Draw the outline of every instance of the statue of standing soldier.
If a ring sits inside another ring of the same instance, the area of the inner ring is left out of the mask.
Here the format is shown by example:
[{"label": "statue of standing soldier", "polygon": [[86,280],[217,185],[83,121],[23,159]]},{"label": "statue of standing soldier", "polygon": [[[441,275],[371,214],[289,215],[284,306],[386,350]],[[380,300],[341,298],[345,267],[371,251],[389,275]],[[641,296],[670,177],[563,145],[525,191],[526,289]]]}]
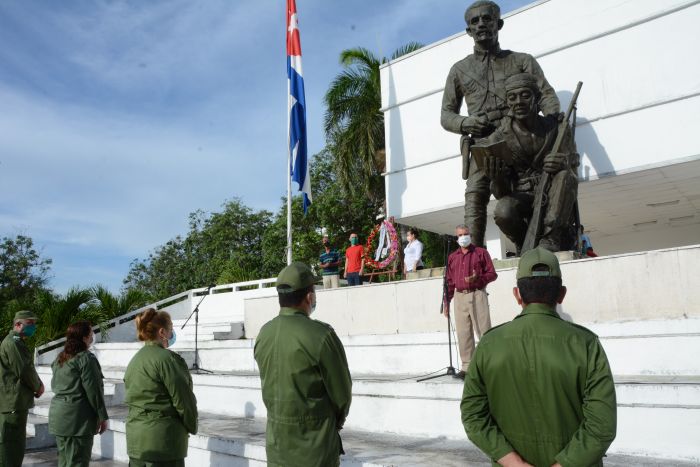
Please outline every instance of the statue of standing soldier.
[{"label": "statue of standing soldier", "polygon": [[[463,157],[463,178],[467,180],[465,195],[465,224],[469,227],[474,245],[483,247],[486,222],[486,209],[490,196],[490,179],[475,163],[470,163],[469,150],[471,144],[478,143],[494,132],[508,112],[505,88],[506,78],[526,71],[535,77],[540,96],[538,104],[545,117],[554,124],[558,119],[560,108],[558,97],[547,81],[538,63],[531,55],[500,49],[497,33],[503,26],[498,5],[491,1],[478,1],[466,8],[465,17],[467,34],[474,39],[474,53],[454,64],[448,75],[443,96],[441,115],[441,125],[448,131],[461,134],[461,150]],[[459,114],[463,99],[467,103],[468,117]]]},{"label": "statue of standing soldier", "polygon": [[[579,158],[570,127],[539,115],[540,93],[537,78],[530,73],[520,73],[507,78],[505,82],[506,98],[510,113],[501,120],[500,126],[483,142],[489,145],[504,141],[513,161],[507,166],[501,158],[490,157],[484,169],[485,176],[490,180],[490,190],[498,201],[494,213],[495,222],[501,230],[516,246],[520,255],[530,222],[541,222],[542,230],[535,244],[554,252],[573,249],[576,242],[576,230],[574,216],[574,206],[577,197],[578,179],[576,172],[579,165]],[[532,219],[536,198],[535,191],[546,172],[550,180],[544,187],[541,219]],[[560,131],[563,135],[559,146],[555,148],[555,142]]]}]

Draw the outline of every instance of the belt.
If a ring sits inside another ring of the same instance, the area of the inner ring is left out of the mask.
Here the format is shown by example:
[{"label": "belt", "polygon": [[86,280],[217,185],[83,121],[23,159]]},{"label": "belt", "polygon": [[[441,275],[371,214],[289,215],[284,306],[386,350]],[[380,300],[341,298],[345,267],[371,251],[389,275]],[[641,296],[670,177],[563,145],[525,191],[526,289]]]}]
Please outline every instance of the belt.
[{"label": "belt", "polygon": [[469,289],[457,290],[458,293],[468,294],[477,291],[483,290],[483,286],[482,288]]}]

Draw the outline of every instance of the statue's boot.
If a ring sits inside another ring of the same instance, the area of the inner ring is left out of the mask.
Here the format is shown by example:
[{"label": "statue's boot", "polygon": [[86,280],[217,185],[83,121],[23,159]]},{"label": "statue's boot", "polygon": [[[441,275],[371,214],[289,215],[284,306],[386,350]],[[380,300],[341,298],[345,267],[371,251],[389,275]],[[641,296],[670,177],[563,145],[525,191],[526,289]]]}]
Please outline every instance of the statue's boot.
[{"label": "statue's boot", "polygon": [[[487,207],[490,196],[490,192],[489,188],[490,180],[479,170],[471,172],[467,181],[467,185],[465,193],[465,212],[464,223],[469,229],[473,244],[480,247],[484,247],[484,243],[487,215]],[[471,164],[473,168],[477,164]]]}]

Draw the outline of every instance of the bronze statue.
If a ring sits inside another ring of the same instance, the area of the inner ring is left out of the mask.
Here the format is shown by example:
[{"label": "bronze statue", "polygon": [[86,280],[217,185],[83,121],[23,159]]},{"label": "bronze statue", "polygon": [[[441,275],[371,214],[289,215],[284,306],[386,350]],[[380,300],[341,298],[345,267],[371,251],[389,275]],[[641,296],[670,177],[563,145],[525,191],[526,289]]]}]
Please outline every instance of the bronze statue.
[{"label": "bronze statue", "polygon": [[[500,126],[481,144],[488,147],[501,144],[508,153],[509,164],[504,162],[506,158],[493,156],[485,159],[483,166],[485,174],[490,180],[490,190],[498,201],[494,213],[494,218],[501,231],[516,245],[518,252],[539,246],[554,252],[574,249],[577,237],[574,207],[577,196],[579,158],[567,119],[560,123],[539,115],[538,103],[541,97],[537,78],[530,73],[521,73],[509,77],[505,82],[506,98],[510,113],[501,120]],[[533,237],[523,249],[530,226]],[[542,215],[532,213],[536,206],[541,206]],[[574,106],[580,85],[569,108]],[[539,188],[539,198],[538,204],[536,192]]]},{"label": "bronze statue", "polygon": [[[467,34],[474,39],[474,53],[454,64],[447,77],[443,98],[441,114],[441,125],[447,130],[461,135],[461,150],[463,157],[463,178],[467,180],[465,195],[465,223],[470,229],[473,243],[483,247],[486,222],[486,209],[490,196],[489,188],[490,180],[474,163],[470,163],[469,146],[491,135],[508,111],[505,93],[505,82],[508,77],[525,71],[535,77],[539,91],[539,106],[546,118],[556,123],[560,108],[558,97],[547,81],[538,63],[531,55],[499,49],[498,32],[503,26],[498,5],[491,1],[478,1],[466,8],[465,16]],[[459,114],[463,99],[466,103],[469,117]]]}]

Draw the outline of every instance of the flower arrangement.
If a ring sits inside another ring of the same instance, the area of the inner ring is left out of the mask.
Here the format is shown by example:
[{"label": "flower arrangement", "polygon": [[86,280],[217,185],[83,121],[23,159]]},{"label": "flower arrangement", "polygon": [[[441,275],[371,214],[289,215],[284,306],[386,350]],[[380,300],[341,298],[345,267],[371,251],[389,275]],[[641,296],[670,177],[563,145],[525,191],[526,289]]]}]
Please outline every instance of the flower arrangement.
[{"label": "flower arrangement", "polygon": [[[368,237],[364,249],[364,258],[365,264],[376,269],[383,269],[390,265],[397,257],[399,244],[396,231],[392,223],[387,220],[385,220],[374,228]],[[371,255],[373,241],[378,232],[380,232],[382,225],[384,225],[389,235],[389,252],[385,258],[379,261],[374,261],[372,253]]]}]

